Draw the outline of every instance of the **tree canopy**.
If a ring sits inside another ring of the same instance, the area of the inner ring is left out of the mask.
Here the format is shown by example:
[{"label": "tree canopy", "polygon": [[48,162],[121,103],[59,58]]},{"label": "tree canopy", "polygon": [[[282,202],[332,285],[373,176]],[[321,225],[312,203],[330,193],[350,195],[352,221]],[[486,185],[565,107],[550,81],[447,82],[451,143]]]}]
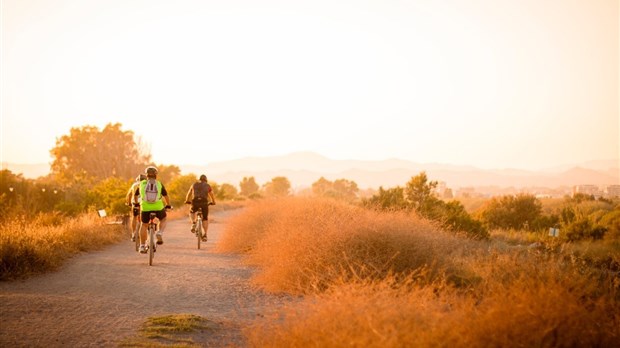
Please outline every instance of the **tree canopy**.
[{"label": "tree canopy", "polygon": [[265,192],[268,196],[276,196],[280,197],[283,196],[287,196],[290,192],[291,185],[289,180],[285,177],[280,176],[278,177],[274,177],[271,181],[264,184],[264,188]]},{"label": "tree canopy", "polygon": [[64,135],[57,139],[55,147],[50,150],[53,160],[51,167],[52,172],[60,181],[78,181],[91,180],[100,181],[110,177],[116,177],[127,180],[133,178],[139,173],[143,172],[146,164],[150,161],[150,154],[145,152],[136,142],[133,131],[123,131],[120,123],[114,124],[110,123],[101,130],[95,126],[71,127],[69,135]]},{"label": "tree canopy", "polygon": [[239,185],[240,189],[240,194],[244,196],[249,197],[254,194],[258,193],[259,189],[259,185],[256,183],[255,179],[252,175],[251,177],[244,177],[240,183]]}]

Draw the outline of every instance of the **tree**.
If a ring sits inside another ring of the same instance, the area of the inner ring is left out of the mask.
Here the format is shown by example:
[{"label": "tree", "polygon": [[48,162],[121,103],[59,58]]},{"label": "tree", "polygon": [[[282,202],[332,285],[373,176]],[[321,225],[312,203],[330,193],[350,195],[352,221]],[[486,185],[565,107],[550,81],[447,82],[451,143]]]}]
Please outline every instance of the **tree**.
[{"label": "tree", "polygon": [[257,193],[258,193],[259,187],[259,186],[256,182],[254,177],[244,177],[240,183],[239,185],[240,189],[240,194],[244,196],[249,197]]},{"label": "tree", "polygon": [[197,181],[195,174],[191,174],[187,175],[180,175],[175,177],[165,184],[167,190],[173,206],[182,206],[185,202],[186,195],[192,185]]},{"label": "tree", "polygon": [[408,204],[404,197],[404,191],[402,187],[398,186],[394,188],[385,189],[380,185],[378,193],[367,199],[362,200],[363,205],[373,207],[377,207],[382,210],[400,210],[408,208]]},{"label": "tree", "polygon": [[269,196],[274,196],[278,197],[287,196],[289,193],[291,185],[288,179],[285,177],[279,176],[281,177],[274,177],[271,181],[266,183],[264,186],[265,193]]},{"label": "tree", "polygon": [[71,128],[70,133],[62,136],[56,141],[56,145],[50,152],[54,159],[51,166],[52,173],[64,182],[80,182],[85,181],[96,182],[109,177],[118,177],[125,180],[133,179],[139,173],[143,172],[146,164],[150,161],[150,154],[143,152],[136,142],[132,131],[123,131],[120,123],[113,124],[109,123],[102,131],[96,126],[84,126],[80,128]]},{"label": "tree", "polygon": [[350,181],[345,179],[339,179],[333,182],[332,182],[322,177],[318,180],[312,184],[312,191],[314,195],[339,199],[347,201],[352,201],[356,199],[359,189],[357,185],[354,181]]},{"label": "tree", "polygon": [[405,197],[411,207],[419,213],[419,214],[428,218],[434,218],[436,213],[435,210],[440,201],[439,199],[434,196],[433,192],[437,185],[437,181],[428,181],[428,178],[425,172],[421,172],[420,174],[412,178],[406,185],[404,191]]},{"label": "tree", "polygon": [[328,192],[331,188],[333,184],[333,183],[321,176],[318,180],[311,185],[313,194],[319,196],[324,196],[326,192]]},{"label": "tree", "polygon": [[224,183],[219,186],[219,187],[215,195],[218,200],[222,200],[222,201],[235,199],[237,196],[238,192],[236,187],[228,183]]},{"label": "tree", "polygon": [[[161,182],[165,184],[172,181],[172,180],[181,175],[181,171],[179,167],[175,165],[162,165],[164,164],[157,166],[156,164],[155,166],[158,170],[157,179],[161,181]],[[145,169],[142,169],[141,173],[143,173]]]},{"label": "tree", "polygon": [[493,198],[482,207],[480,209],[479,215],[481,220],[491,228],[521,229],[535,226],[542,215],[542,205],[536,197],[530,194],[520,194],[516,196],[507,195],[497,198]]},{"label": "tree", "polygon": [[111,177],[101,181],[93,187],[87,192],[85,204],[96,208],[97,209],[105,209],[108,214],[121,214],[126,213],[129,208],[125,206],[127,190],[131,185],[131,181],[123,180],[117,177]]},{"label": "tree", "polygon": [[378,207],[383,210],[403,210],[410,209],[414,210],[423,217],[437,222],[447,230],[457,232],[464,232],[469,236],[475,238],[488,238],[488,232],[481,222],[471,217],[466,211],[463,205],[457,201],[452,201],[447,203],[435,197],[433,192],[437,184],[436,180],[429,182],[425,172],[421,172],[420,174],[414,177],[407,183],[405,188],[398,187],[386,190],[380,187],[378,194],[374,195],[369,199],[363,200],[363,204],[367,206]]}]

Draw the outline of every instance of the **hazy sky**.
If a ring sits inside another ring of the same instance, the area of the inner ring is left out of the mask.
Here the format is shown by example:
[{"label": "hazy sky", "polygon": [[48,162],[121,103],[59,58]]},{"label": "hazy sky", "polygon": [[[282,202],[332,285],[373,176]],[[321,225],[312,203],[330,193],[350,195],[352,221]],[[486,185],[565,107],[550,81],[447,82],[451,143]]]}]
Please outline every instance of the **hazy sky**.
[{"label": "hazy sky", "polygon": [[155,162],[166,164],[199,164],[251,156],[281,155],[297,151],[313,151],[334,159],[376,159],[399,158],[415,161],[473,165],[483,168],[540,169],[562,164],[619,157],[619,66],[619,0],[348,0],[260,0],[172,0],[2,0],[2,161],[17,163],[51,162],[49,152],[58,137],[69,133],[70,128],[120,122],[149,145]]}]

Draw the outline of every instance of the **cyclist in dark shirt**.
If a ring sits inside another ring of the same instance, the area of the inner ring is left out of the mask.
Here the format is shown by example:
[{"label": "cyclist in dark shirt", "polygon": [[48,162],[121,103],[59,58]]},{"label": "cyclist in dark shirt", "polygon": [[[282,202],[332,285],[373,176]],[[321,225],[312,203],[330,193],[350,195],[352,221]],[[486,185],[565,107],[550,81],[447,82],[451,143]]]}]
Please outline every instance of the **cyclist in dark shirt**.
[{"label": "cyclist in dark shirt", "polygon": [[202,237],[202,241],[207,241],[208,221],[208,208],[210,204],[215,205],[215,199],[212,188],[207,182],[207,178],[204,174],[200,176],[199,180],[192,185],[188,191],[186,197],[186,204],[191,204],[190,213],[190,221],[192,224],[191,232],[194,233],[196,228],[196,213],[200,207],[202,209],[203,221],[202,225],[203,229]]}]

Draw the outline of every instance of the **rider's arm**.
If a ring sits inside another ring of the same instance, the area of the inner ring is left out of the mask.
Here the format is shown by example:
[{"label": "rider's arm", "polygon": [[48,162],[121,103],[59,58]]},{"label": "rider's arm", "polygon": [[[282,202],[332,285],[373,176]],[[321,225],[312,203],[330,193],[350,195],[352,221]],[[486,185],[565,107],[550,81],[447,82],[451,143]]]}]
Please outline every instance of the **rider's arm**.
[{"label": "rider's arm", "polygon": [[167,191],[163,185],[162,183],[162,192],[161,190],[162,197],[164,201],[167,208],[170,206],[170,199],[169,199]]},{"label": "rider's arm", "polygon": [[188,191],[186,195],[185,201],[188,202],[190,201],[190,197],[193,196],[193,184]]},{"label": "rider's arm", "polygon": [[208,194],[210,198],[212,203],[214,204],[216,203],[215,201],[215,197],[212,191],[209,191]]},{"label": "rider's arm", "polygon": [[126,196],[126,204],[131,206],[133,198],[134,194],[135,194],[133,190],[132,191],[133,185],[132,188],[129,189]]}]

